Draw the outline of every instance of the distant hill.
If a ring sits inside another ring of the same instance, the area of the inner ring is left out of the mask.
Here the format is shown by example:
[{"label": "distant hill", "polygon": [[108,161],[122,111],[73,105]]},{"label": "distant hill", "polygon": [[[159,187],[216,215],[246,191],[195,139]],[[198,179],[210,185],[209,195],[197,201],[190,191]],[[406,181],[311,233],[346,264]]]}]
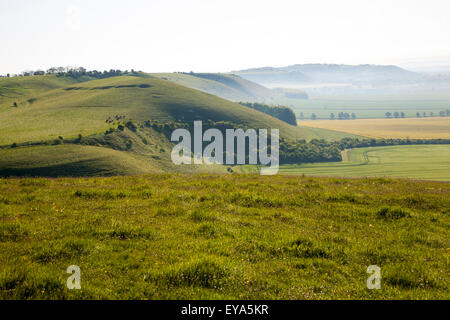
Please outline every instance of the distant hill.
[{"label": "distant hill", "polygon": [[232,73],[240,76],[245,79],[267,86],[272,87],[281,86],[285,84],[294,84],[311,82],[313,80],[308,76],[302,72],[296,71],[292,72],[271,67],[260,68],[250,69],[238,71],[233,71]]},{"label": "distant hill", "polygon": [[[164,80],[168,80],[184,86],[206,92],[231,101],[243,101],[252,102],[263,101],[286,97],[286,95],[283,91],[277,90],[272,90],[254,82],[250,79],[243,79],[245,78],[233,74],[211,73],[165,73],[161,74],[152,74],[150,75]],[[296,98],[306,99],[307,95],[303,92]]]},{"label": "distant hill", "polygon": [[243,70],[231,72],[244,78],[270,87],[288,85],[312,83],[338,83],[382,85],[402,83],[409,83],[417,81],[421,81],[425,78],[417,73],[409,71],[393,65],[352,65],[330,64],[298,64],[289,66],[277,68],[269,67]]}]

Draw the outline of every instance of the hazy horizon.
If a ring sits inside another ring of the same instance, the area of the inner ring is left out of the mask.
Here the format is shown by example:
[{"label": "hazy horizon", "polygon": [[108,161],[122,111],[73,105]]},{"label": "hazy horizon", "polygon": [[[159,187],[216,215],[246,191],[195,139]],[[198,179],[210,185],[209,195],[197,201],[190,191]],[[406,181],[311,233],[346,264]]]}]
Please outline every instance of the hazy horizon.
[{"label": "hazy horizon", "polygon": [[175,1],[129,1],[125,4],[117,1],[64,1],[48,0],[37,2],[29,0],[0,1],[0,34],[3,43],[0,52],[0,74],[19,73],[26,70],[47,69],[54,66],[82,66],[88,69],[132,69],[153,72],[193,71],[200,72],[221,72],[269,66],[278,67],[296,64],[315,63],[398,65],[414,71],[450,65],[450,42],[444,40],[450,30],[450,19],[446,16],[450,10],[450,2],[445,0],[423,1],[419,0],[375,1],[346,0],[337,2],[329,0],[309,1],[279,1],[275,3],[268,1],[229,1],[225,3],[215,0]]}]

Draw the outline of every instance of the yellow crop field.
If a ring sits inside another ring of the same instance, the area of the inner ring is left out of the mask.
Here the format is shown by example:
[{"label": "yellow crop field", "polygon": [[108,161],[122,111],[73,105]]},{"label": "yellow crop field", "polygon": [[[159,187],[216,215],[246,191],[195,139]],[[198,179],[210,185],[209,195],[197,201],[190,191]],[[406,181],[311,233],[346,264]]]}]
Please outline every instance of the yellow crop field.
[{"label": "yellow crop field", "polygon": [[417,139],[450,138],[450,117],[434,117],[432,118],[418,118],[384,119],[367,119],[345,120],[313,120],[299,121],[299,126],[305,126],[317,128],[322,128],[344,132],[374,138],[415,138]]}]

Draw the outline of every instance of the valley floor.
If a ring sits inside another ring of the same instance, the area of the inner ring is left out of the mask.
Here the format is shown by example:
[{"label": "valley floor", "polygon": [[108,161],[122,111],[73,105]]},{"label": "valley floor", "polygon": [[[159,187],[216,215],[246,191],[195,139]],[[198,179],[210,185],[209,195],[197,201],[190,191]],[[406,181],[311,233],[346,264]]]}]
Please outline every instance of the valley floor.
[{"label": "valley floor", "polygon": [[397,177],[428,180],[445,181],[450,181],[450,145],[408,145],[406,146],[393,146],[361,148],[353,149],[344,151],[342,162],[317,163],[294,165],[282,165],[279,172],[282,174],[300,174],[324,176],[367,177],[373,176],[384,177]]},{"label": "valley floor", "polygon": [[[99,178],[40,178],[0,179],[0,299],[339,299],[449,299],[448,255],[449,242],[450,184],[446,183],[378,178],[365,179],[319,178],[280,175],[267,177],[256,175],[164,175],[153,175]],[[381,290],[370,290],[366,287],[367,269],[371,264],[381,267]],[[71,265],[79,266],[81,271],[81,290],[69,290],[66,286],[68,275],[65,270]]]}]

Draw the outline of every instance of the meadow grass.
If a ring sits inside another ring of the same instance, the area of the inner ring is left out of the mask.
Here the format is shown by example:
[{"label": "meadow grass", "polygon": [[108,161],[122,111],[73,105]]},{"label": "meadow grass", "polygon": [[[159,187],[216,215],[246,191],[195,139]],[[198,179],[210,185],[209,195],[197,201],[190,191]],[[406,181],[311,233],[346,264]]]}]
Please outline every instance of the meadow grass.
[{"label": "meadow grass", "polygon": [[14,101],[18,102],[27,97],[30,98],[40,94],[49,90],[65,87],[78,82],[92,80],[92,78],[85,76],[77,78],[67,77],[59,77],[55,75],[41,75],[39,76],[13,77],[9,78],[4,77],[0,78],[0,104],[6,104],[10,107]]},{"label": "meadow grass", "polygon": [[[191,175],[166,174],[105,178],[9,178],[0,180],[0,298],[5,299],[343,299],[449,299],[448,255],[450,246],[449,241],[450,185],[446,183],[377,178],[363,179],[314,178],[297,176],[223,175]],[[66,267],[77,264],[81,269],[81,290],[69,290],[66,286]],[[381,267],[381,290],[366,289],[367,268],[370,264]]]},{"label": "meadow grass", "polygon": [[102,147],[70,144],[62,144],[60,145],[43,145],[28,147],[6,148],[0,151],[0,175],[7,176],[104,176],[162,172],[150,158],[144,160],[131,153],[124,152]]},{"label": "meadow grass", "polygon": [[[298,174],[325,176],[362,177],[399,177],[417,179],[443,181],[450,181],[450,145],[408,145],[406,146],[393,146],[379,147],[359,148],[343,151],[343,158],[348,161],[337,162],[281,165],[279,173],[283,174]],[[252,172],[256,168],[249,167],[245,167],[244,172]]]},{"label": "meadow grass", "polygon": [[383,119],[367,119],[345,120],[318,120],[298,121],[299,125],[316,128],[320,128],[339,131],[372,138],[400,138],[423,139],[430,139],[441,138],[446,139],[450,138],[450,117],[433,117],[431,118],[417,118]]}]

